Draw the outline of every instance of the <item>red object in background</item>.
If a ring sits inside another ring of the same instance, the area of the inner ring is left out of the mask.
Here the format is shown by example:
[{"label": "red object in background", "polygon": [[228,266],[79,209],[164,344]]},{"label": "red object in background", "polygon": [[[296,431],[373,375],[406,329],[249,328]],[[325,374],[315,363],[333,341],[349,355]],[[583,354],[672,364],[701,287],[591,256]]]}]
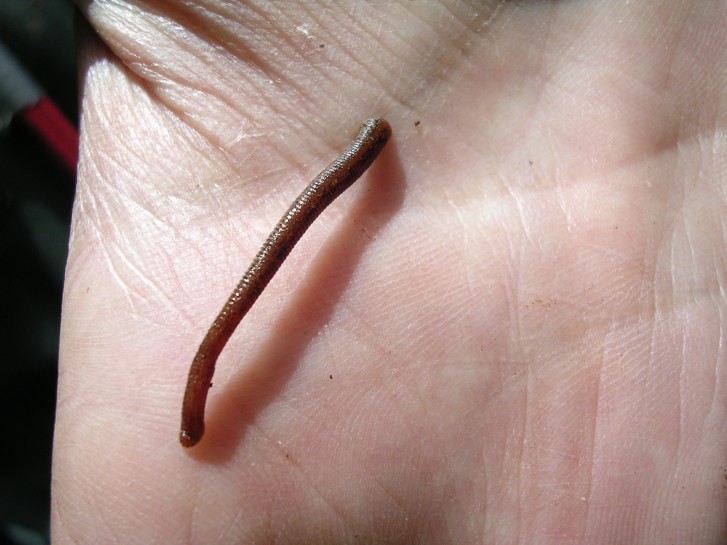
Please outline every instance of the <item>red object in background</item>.
[{"label": "red object in background", "polygon": [[69,171],[75,172],[78,159],[78,131],[66,118],[53,102],[48,97],[43,97],[35,104],[24,108],[20,113],[22,117],[42,138],[58,157]]},{"label": "red object in background", "polygon": [[26,122],[55,154],[70,172],[75,173],[78,156],[78,131],[70,122],[27,72],[8,49],[0,41],[0,120],[8,120],[14,115],[19,113]]}]

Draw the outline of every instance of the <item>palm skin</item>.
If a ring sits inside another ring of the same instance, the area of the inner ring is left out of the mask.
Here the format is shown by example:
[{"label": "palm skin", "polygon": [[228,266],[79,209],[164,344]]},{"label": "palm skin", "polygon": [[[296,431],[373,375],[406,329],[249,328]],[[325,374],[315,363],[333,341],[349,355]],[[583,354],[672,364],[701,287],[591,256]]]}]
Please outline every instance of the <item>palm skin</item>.
[{"label": "palm skin", "polygon": [[[93,2],[81,7],[99,38],[85,47],[81,163],[65,290],[54,464],[53,543],[256,543],[719,544],[727,537],[727,372],[725,361],[725,243],[727,88],[727,4],[681,0],[626,2],[357,3],[224,4],[212,0],[194,3]],[[391,122],[395,137],[366,176],[327,210],[301,241],[222,353],[208,402],[206,436],[193,450],[177,442],[180,404],[189,363],[211,320],[280,215],[305,184],[348,144],[363,120],[380,114]]]}]

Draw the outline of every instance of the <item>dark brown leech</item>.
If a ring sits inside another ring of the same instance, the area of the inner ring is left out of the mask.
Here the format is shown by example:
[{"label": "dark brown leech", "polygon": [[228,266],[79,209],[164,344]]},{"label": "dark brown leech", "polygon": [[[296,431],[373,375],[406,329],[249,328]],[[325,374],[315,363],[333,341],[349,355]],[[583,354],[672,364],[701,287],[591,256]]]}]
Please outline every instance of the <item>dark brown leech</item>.
[{"label": "dark brown leech", "polygon": [[204,434],[204,414],[207,396],[219,354],[242,319],[267,285],[303,234],[326,207],[357,180],[368,169],[390,138],[392,129],[386,119],[376,118],[365,122],[351,146],[313,180],[294,202],[276,226],[258,252],[249,268],[210,327],[197,352],[191,365],[183,402],[180,441],[183,446],[190,447],[198,443]]}]

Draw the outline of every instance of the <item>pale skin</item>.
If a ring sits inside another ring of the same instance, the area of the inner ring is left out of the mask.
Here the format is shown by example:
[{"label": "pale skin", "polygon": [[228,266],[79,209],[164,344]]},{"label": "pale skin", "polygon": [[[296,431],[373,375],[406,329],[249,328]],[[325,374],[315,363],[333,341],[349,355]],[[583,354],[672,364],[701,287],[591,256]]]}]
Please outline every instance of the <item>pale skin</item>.
[{"label": "pale skin", "polygon": [[[97,2],[80,6],[98,36],[84,40],[81,161],[65,290],[53,476],[53,544],[80,543],[719,544],[727,538],[727,332],[725,219],[727,212],[727,3],[678,0],[459,3],[447,2],[224,4],[209,2]],[[206,329],[279,216],[314,175],[348,145],[365,118],[386,116],[395,137],[365,177],[326,210],[298,245],[228,344],[220,359],[207,406],[206,433],[200,445],[184,450],[177,440],[182,396],[190,362]]]}]

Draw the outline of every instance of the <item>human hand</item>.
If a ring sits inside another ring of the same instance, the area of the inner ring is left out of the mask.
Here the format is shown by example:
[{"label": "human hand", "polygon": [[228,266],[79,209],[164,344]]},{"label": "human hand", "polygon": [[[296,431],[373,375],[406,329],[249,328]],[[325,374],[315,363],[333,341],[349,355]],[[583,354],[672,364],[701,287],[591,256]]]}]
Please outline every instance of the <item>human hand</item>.
[{"label": "human hand", "polygon": [[[53,484],[53,543],[640,543],[721,543],[727,533],[727,384],[724,361],[725,173],[727,6],[673,0],[636,2],[505,2],[470,5],[428,2],[315,4],[130,3],[97,1],[82,8],[105,44],[87,47],[79,182],[65,291]],[[181,398],[190,361],[206,329],[279,216],[310,179],[349,143],[363,119],[386,116],[395,136],[368,174],[327,210],[301,241],[222,353],[208,403],[206,436],[191,450],[177,442]]]}]

